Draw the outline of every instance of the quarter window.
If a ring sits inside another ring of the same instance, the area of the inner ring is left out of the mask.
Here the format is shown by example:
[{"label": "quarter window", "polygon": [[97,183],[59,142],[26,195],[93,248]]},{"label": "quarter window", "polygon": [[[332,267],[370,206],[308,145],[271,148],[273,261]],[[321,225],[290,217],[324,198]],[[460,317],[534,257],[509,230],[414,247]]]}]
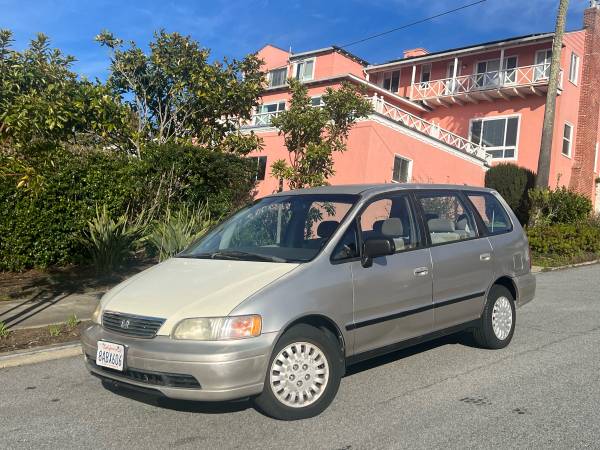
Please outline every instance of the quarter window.
[{"label": "quarter window", "polygon": [[287,72],[287,67],[285,68],[275,69],[270,71],[268,77],[268,83],[269,87],[274,87],[283,86],[286,84]]},{"label": "quarter window", "polygon": [[486,151],[493,159],[508,158],[514,158],[516,155],[518,128],[519,128],[519,117],[508,117],[506,118],[496,118],[472,120],[470,132],[471,140],[476,144],[482,145]]},{"label": "quarter window", "polygon": [[394,160],[392,179],[394,182],[405,183],[409,181],[410,176],[411,162],[410,160],[397,155],[395,155]]},{"label": "quarter window", "polygon": [[507,213],[498,200],[493,194],[487,193],[472,193],[467,196],[472,203],[482,219],[486,227],[487,231],[491,234],[497,234],[510,231],[512,230],[512,225]]},{"label": "quarter window", "polygon": [[573,51],[571,54],[571,56],[569,74],[569,79],[573,84],[577,84],[578,78],[580,59]]},{"label": "quarter window", "polygon": [[408,196],[403,195],[380,199],[372,202],[364,211],[361,215],[360,221],[363,240],[374,238],[377,239],[391,239],[394,241],[396,252],[413,249],[419,247],[420,241],[414,217]]},{"label": "quarter window", "polygon": [[571,157],[572,145],[573,131],[573,127],[570,123],[565,123],[564,126],[563,135],[562,154],[568,157]]},{"label": "quarter window", "polygon": [[334,249],[331,260],[336,261],[341,261],[358,257],[359,255],[358,232],[355,220],[353,222],[346,231]]},{"label": "quarter window", "polygon": [[295,68],[295,78],[301,81],[313,80],[314,59],[309,59],[311,60],[307,60],[301,61],[296,63]]},{"label": "quarter window", "polygon": [[432,244],[441,244],[473,238],[477,236],[474,219],[471,213],[456,194],[420,194],[418,198],[424,213]]}]

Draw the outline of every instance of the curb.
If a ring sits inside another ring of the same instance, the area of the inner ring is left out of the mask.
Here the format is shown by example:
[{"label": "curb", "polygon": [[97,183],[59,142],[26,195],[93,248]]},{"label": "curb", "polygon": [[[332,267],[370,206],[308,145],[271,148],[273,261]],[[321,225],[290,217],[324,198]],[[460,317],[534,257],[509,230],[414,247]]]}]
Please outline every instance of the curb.
[{"label": "curb", "polygon": [[38,363],[52,360],[76,356],[82,354],[81,345],[78,341],[73,343],[52,345],[26,350],[20,350],[0,355],[0,369]]},{"label": "curb", "polygon": [[561,266],[551,267],[533,266],[532,271],[533,274],[562,270],[566,269],[573,268],[583,267],[600,263],[600,259],[578,263]]}]

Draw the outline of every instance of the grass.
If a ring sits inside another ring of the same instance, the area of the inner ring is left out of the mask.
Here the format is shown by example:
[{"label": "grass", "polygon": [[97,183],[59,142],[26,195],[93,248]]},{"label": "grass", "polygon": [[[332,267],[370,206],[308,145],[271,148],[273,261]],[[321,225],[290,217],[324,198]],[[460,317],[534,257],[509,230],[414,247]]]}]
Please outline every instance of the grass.
[{"label": "grass", "polygon": [[7,337],[10,333],[10,331],[7,326],[4,322],[0,321],[0,339],[3,338]]},{"label": "grass", "polygon": [[574,256],[550,255],[532,254],[532,262],[534,266],[539,266],[545,268],[551,268],[575,264],[593,261],[600,259],[600,254],[594,253],[582,253]]},{"label": "grass", "polygon": [[75,329],[80,322],[76,315],[74,314],[73,314],[69,316],[66,322],[66,325],[69,330],[71,330]]},{"label": "grass", "polygon": [[48,327],[48,331],[51,337],[56,337],[61,335],[62,331],[62,325],[51,325]]}]

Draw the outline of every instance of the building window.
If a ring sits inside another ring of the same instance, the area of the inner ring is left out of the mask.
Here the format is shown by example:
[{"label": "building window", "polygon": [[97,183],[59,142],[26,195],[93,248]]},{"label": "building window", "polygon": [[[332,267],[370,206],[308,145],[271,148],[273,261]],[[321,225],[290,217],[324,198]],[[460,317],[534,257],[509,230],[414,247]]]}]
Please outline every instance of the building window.
[{"label": "building window", "polygon": [[400,71],[384,72],[381,78],[382,82],[381,86],[385,89],[391,92],[397,92],[399,87],[400,75]]},{"label": "building window", "polygon": [[431,64],[423,64],[421,67],[421,77],[420,79],[421,83],[426,83],[430,81],[431,79]]},{"label": "building window", "polygon": [[248,157],[253,163],[255,168],[254,177],[254,181],[260,181],[265,179],[267,163],[267,156],[260,156],[256,157]]},{"label": "building window", "polygon": [[321,96],[317,96],[315,97],[311,97],[311,106],[315,107],[319,107],[324,105],[323,101]]},{"label": "building window", "polygon": [[580,58],[573,52],[572,51],[571,56],[569,74],[569,79],[572,83],[576,85],[578,81]]},{"label": "building window", "polygon": [[281,101],[274,103],[259,105],[257,108],[257,112],[254,118],[254,125],[259,126],[270,125],[272,117],[276,116],[280,112],[285,110],[285,101]]},{"label": "building window", "polygon": [[564,126],[563,135],[562,154],[568,157],[571,157],[572,145],[573,131],[573,127],[570,123],[565,123]]},{"label": "building window", "polygon": [[504,59],[502,69],[500,69],[500,59],[491,60],[478,62],[476,68],[476,87],[495,87],[504,84],[508,84],[515,83],[516,79],[517,56],[512,56]]},{"label": "building window", "polygon": [[470,136],[471,141],[484,147],[487,153],[494,159],[509,158],[516,158],[517,139],[519,124],[519,117],[506,117],[500,118],[479,119],[471,121]]},{"label": "building window", "polygon": [[534,80],[548,79],[550,74],[550,67],[552,56],[552,52],[551,48],[546,50],[540,50],[536,52],[535,61]]},{"label": "building window", "polygon": [[412,161],[399,155],[395,155],[394,160],[393,172],[392,177],[392,181],[400,183],[407,183],[410,178],[411,167]]},{"label": "building window", "polygon": [[314,65],[315,59],[310,59],[308,60],[300,61],[295,64],[295,68],[294,75],[297,80],[303,81],[312,80],[314,76]]},{"label": "building window", "polygon": [[283,86],[286,84],[287,76],[287,67],[283,68],[276,69],[269,71],[268,76],[268,87],[274,87]]}]

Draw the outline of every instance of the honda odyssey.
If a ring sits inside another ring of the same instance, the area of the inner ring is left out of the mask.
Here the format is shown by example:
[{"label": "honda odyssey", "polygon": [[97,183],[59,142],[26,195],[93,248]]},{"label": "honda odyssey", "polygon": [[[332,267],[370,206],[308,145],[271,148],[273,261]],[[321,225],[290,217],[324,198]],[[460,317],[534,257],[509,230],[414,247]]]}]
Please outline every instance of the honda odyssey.
[{"label": "honda odyssey", "polygon": [[219,401],[250,397],[258,409],[273,418],[290,420],[318,415],[333,401],[347,366],[359,361],[451,333],[469,331],[479,346],[495,350],[509,345],[515,329],[516,309],[533,299],[535,291],[527,239],[517,219],[504,200],[494,190],[464,186],[403,184],[330,186],[280,193],[265,197],[240,210],[181,253],[119,284],[103,297],[81,339],[87,368],[106,383],[151,392],[175,399]]}]

